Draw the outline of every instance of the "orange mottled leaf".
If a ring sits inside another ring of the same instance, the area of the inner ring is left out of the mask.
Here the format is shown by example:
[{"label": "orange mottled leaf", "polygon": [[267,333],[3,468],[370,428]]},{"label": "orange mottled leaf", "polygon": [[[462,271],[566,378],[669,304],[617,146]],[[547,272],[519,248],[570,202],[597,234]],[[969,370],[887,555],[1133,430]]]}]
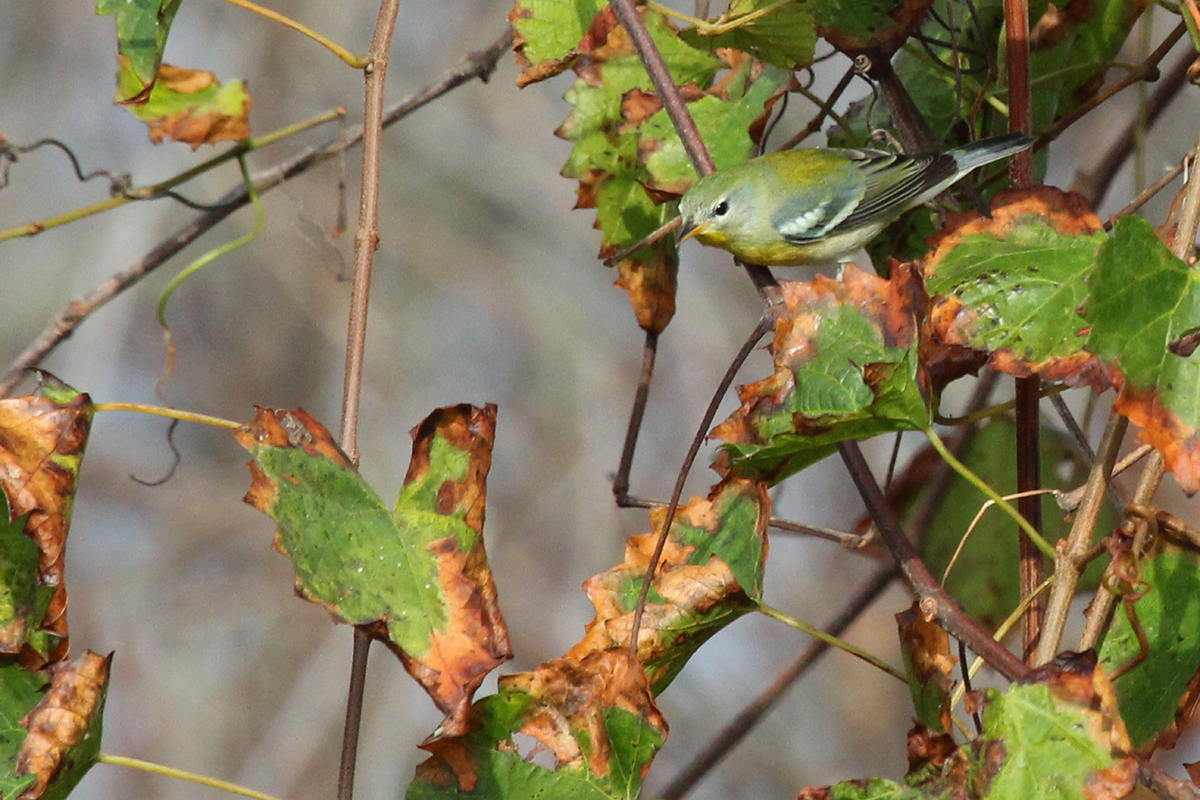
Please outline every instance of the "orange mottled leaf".
[{"label": "orange mottled leaf", "polygon": [[255,456],[251,468],[254,479],[246,500],[279,523],[273,547],[291,557],[297,573],[297,593],[326,607],[336,619],[355,625],[389,646],[447,716],[443,728],[450,734],[463,731],[472,695],[489,671],[512,656],[482,538],[487,476],[494,433],[495,407],[478,408],[462,405],[438,410],[414,430],[413,458],[396,507],[391,512],[358,474],[327,431],[304,412],[260,410],[255,421],[237,432],[238,441]]},{"label": "orange mottled leaf", "polygon": [[785,313],[779,318],[771,348],[776,368],[772,376],[740,388],[741,408],[713,430],[713,436],[724,442],[727,465],[738,474],[759,476],[774,483],[830,453],[838,441],[892,431],[922,429],[931,424],[934,389],[921,357],[922,331],[927,302],[921,282],[910,266],[900,265],[887,280],[848,264],[840,280],[821,276],[810,282],[781,282]]}]

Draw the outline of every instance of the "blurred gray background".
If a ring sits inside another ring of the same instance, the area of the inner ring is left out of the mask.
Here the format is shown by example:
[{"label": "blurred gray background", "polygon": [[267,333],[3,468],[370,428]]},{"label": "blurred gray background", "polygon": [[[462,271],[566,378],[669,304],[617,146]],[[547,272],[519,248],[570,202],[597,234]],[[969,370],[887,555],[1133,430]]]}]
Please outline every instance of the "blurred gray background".
[{"label": "blurred gray background", "polygon": [[[487,508],[487,544],[517,656],[502,672],[528,669],[569,649],[593,614],[579,584],[620,560],[625,537],[647,529],[645,512],[616,510],[609,489],[640,364],[642,338],[625,297],[595,256],[600,242],[591,211],[573,211],[574,184],[558,175],[571,146],[551,134],[570,110],[561,99],[571,75],[518,91],[513,58],[506,57],[492,82],[465,86],[386,131],[382,232],[373,288],[361,431],[362,471],[385,498],[395,497],[409,460],[409,430],[435,407],[462,402],[499,404],[499,426]],[[161,419],[122,412],[99,415],[84,464],[68,554],[72,646],[115,653],[103,749],[230,780],[285,798],[330,798],[335,785],[351,635],[318,608],[293,597],[290,564],[269,549],[274,526],[244,503],[246,455],[226,431],[184,424],[176,435],[184,457],[173,480],[151,489],[129,478],[159,478],[171,462]],[[218,260],[182,287],[167,310],[180,353],[166,393],[180,407],[239,420],[251,419],[254,405],[304,408],[337,432],[351,239],[322,240],[334,218],[336,170],[326,165],[265,196],[268,228],[254,243]],[[83,2],[3,0],[0,27],[0,133],[18,145],[53,136],[72,146],[85,168],[130,173],[140,186],[169,177],[211,155],[176,144],[154,147],[132,115],[112,105],[115,25]],[[790,798],[802,787],[873,775],[902,777],[908,689],[838,652],[823,661],[692,795],[698,798]],[[685,246],[676,319],[665,335],[633,477],[635,494],[665,498],[716,381],[758,318],[759,302],[749,282],[723,253]],[[304,37],[217,0],[192,0],[176,17],[166,60],[250,81],[255,135],[344,104],[357,123],[362,77]],[[163,200],[124,208],[0,247],[5,292],[0,361],[14,358],[61,307],[137,259],[196,213]],[[661,699],[672,734],[648,778],[648,798],[806,645],[806,638],[763,617],[742,620],[707,645]],[[245,209],[87,321],[44,366],[98,401],[152,402],[165,351],[153,306],[169,277],[196,256],[249,230],[253,215]],[[372,654],[357,794],[366,800],[400,797],[422,755],[416,748],[441,717],[392,656],[377,646]],[[501,34],[511,4],[502,0],[404,0],[389,75],[388,100],[405,97]],[[875,565],[827,543],[774,536],[767,578],[767,602],[816,624],[824,624]],[[108,196],[102,181],[78,185],[60,153],[45,149],[21,158],[0,198],[0,228],[57,214]],[[809,523],[847,528],[860,511],[839,464],[807,471],[781,488],[777,512]],[[374,4],[276,0],[270,5],[362,53],[374,24]],[[87,799],[212,797],[212,790],[101,764],[77,790]],[[1151,134],[1146,168],[1153,177],[1195,142],[1196,97],[1187,91]],[[1132,109],[1132,91],[1055,149],[1050,183],[1069,183],[1072,153],[1100,151]],[[849,638],[898,664],[892,615],[909,602],[895,587],[850,632]],[[211,202],[238,180],[235,165],[183,187],[186,196]],[[332,134],[328,127],[252,155],[259,169]],[[1132,195],[1127,168],[1102,210],[1115,211]],[[802,125],[808,110],[795,100],[780,140]],[[768,360],[760,352],[743,371],[743,382],[767,374]],[[713,475],[701,465],[688,489],[704,492]],[[882,467],[891,442],[868,444],[873,462]],[[818,90],[841,75],[843,61],[819,73]],[[1179,514],[1194,512],[1176,493],[1166,503]],[[1146,213],[1160,222],[1161,202]]]}]

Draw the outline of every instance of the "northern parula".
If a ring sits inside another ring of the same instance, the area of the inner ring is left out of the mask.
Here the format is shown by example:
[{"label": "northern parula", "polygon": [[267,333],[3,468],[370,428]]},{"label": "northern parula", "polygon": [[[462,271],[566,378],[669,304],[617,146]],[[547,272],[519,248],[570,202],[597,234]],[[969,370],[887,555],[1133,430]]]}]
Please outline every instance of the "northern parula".
[{"label": "northern parula", "polygon": [[901,213],[934,197],[974,169],[1028,148],[1035,140],[1023,134],[1009,134],[980,140],[947,152],[906,155],[866,149],[803,149],[774,152],[715,172],[699,179],[682,198],[680,242],[690,238],[727,250],[746,263],[764,265],[806,265],[841,260],[866,244]]}]

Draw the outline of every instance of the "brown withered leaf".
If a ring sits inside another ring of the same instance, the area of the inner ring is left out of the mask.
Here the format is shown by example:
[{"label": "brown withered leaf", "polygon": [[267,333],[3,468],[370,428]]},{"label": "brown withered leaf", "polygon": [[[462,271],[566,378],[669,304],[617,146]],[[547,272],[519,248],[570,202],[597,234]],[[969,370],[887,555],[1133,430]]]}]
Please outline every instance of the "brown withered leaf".
[{"label": "brown withered leaf", "polygon": [[[656,707],[644,674],[622,651],[594,652],[579,660],[564,658],[544,663],[535,670],[500,678],[500,693],[479,702],[473,709],[471,734],[430,740],[421,745],[432,756],[418,767],[415,785],[426,784],[440,797],[460,794],[482,797],[521,796],[594,796],[626,796],[639,785],[652,756],[667,737],[667,724]],[[530,763],[539,750],[553,755],[554,765],[549,770]],[[516,736],[530,737],[535,743],[531,749]]]},{"label": "brown withered leaf", "polygon": [[[678,268],[678,260],[669,256],[667,252],[674,246],[669,243],[659,243],[642,249],[641,253],[654,253],[653,257],[621,260],[618,265],[619,276],[614,282],[614,286],[627,292],[639,327],[646,331],[661,332],[668,325],[676,310],[675,302]],[[606,258],[619,252],[615,247],[602,247],[600,257]]]},{"label": "brown withered leaf", "polygon": [[926,619],[915,601],[912,607],[896,614],[907,677],[918,717],[925,726],[940,734],[949,733],[952,729],[950,694],[954,684],[952,674],[958,659],[951,655],[949,636],[935,621]]},{"label": "brown withered leaf", "polygon": [[78,474],[93,415],[93,407],[89,395],[78,393],[46,375],[36,395],[0,400],[0,485],[7,498],[12,519],[28,515],[23,531],[38,547],[38,574],[41,585],[53,588],[53,593],[39,629],[52,637],[48,651],[40,652],[29,644],[29,631],[18,637],[0,636],[0,641],[8,641],[12,647],[3,652],[19,655],[22,665],[31,670],[61,660],[68,653],[67,595],[64,573],[65,550]]},{"label": "brown withered leaf", "polygon": [[571,655],[545,663],[533,672],[519,673],[501,678],[500,690],[526,693],[535,703],[525,716],[519,732],[533,736],[554,755],[557,767],[578,767],[586,758],[588,773],[605,779],[611,772],[612,750],[604,717],[610,709],[619,708],[647,723],[666,739],[667,724],[657,709],[644,672],[633,666],[626,652],[611,650],[588,653],[578,660]]},{"label": "brown withered leaf", "polygon": [[96,758],[99,748],[99,730],[112,656],[105,657],[87,650],[75,663],[61,661],[46,668],[50,679],[50,688],[39,703],[20,723],[29,730],[16,763],[18,773],[35,775],[35,783],[23,792],[17,800],[37,800],[54,779],[63,779],[64,762],[70,762],[69,769],[79,773],[68,778],[77,781]]}]

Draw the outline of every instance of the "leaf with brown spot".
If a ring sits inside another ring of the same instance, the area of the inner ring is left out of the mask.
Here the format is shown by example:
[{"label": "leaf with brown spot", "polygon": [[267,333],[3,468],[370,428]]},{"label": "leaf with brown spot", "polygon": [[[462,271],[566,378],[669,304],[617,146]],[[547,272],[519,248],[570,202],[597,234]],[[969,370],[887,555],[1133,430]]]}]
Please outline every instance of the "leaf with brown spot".
[{"label": "leaf with brown spot", "polygon": [[[625,651],[591,652],[579,661],[569,657],[547,662],[533,671],[502,677],[498,694],[477,701],[472,711],[470,732],[462,736],[429,741],[422,745],[432,756],[420,765],[406,795],[407,800],[432,800],[436,798],[544,797],[559,800],[635,800],[650,762],[665,740],[668,726],[656,708],[643,671],[632,664]],[[553,755],[552,769],[532,761],[538,751]]]},{"label": "leaf with brown spot", "polygon": [[[34,800],[45,795],[64,798],[97,760],[101,741],[101,722],[112,656],[105,657],[88,651],[75,662],[60,661],[41,672],[30,672],[11,662],[0,666],[0,764],[8,765],[0,768],[0,793],[25,784],[19,795],[2,795],[20,800]],[[35,702],[18,721],[13,719],[14,711],[36,698]],[[12,734],[17,732],[14,722],[26,731],[19,741]],[[14,744],[20,747],[16,753],[8,751]]]},{"label": "leaf with brown spot", "polygon": [[591,52],[604,46],[610,32],[616,25],[615,16],[604,0],[558,0],[554,2],[537,2],[533,0],[519,0],[507,16],[515,31],[514,52],[521,71],[516,84],[521,87],[552,77],[570,68],[581,54]]},{"label": "leaf with brown spot", "polygon": [[[716,486],[708,499],[696,497],[678,509],[652,585],[639,630],[638,654],[656,694],[664,690],[694,651],[712,635],[748,611],[761,599],[762,573],[767,553],[766,526],[771,509],[764,485],[731,477]],[[596,616],[588,625],[586,635],[566,655],[580,661],[587,653],[627,649],[636,604],[658,534],[653,532],[629,538],[623,564],[589,579],[583,585],[596,610]],[[657,508],[651,518],[660,527],[666,509]]]},{"label": "leaf with brown spot", "polygon": [[[203,145],[226,141],[240,141],[250,137],[248,117],[252,101],[242,81],[234,81],[221,85],[212,72],[188,69],[162,63],[146,102],[128,106],[135,115],[148,126],[151,141],[157,145],[167,138],[190,144],[194,150]],[[129,59],[122,55],[119,59],[118,82],[118,101],[136,92],[142,81],[134,73]]]},{"label": "leaf with brown spot", "polygon": [[6,497],[10,518],[24,518],[23,535],[36,546],[36,576],[23,569],[25,585],[11,587],[32,604],[20,603],[7,612],[0,608],[0,653],[17,655],[24,666],[32,669],[64,658],[68,650],[67,598],[64,575],[65,548],[80,465],[94,413],[91,399],[45,374],[35,395],[0,400],[0,484]]},{"label": "leaf with brown spot", "polygon": [[1200,285],[1190,267],[1170,253],[1146,221],[1130,216],[1119,221],[1110,239],[1080,198],[1048,187],[997,194],[990,218],[972,214],[952,222],[922,266],[931,300],[930,335],[934,343],[986,353],[993,368],[1019,376],[1033,375],[1099,391],[1117,388],[1116,410],[1143,428],[1140,437],[1160,451],[1184,492],[1200,491],[1200,361],[1179,345],[1200,327]]},{"label": "leaf with brown spot", "polygon": [[728,468],[739,474],[757,476],[774,483],[829,454],[841,440],[866,438],[883,432],[926,429],[932,422],[933,389],[920,357],[921,334],[928,303],[921,281],[910,266],[899,266],[887,280],[848,264],[841,280],[820,276],[811,282],[780,282],[786,311],[778,321],[771,349],[775,364],[774,375],[739,389],[741,407],[711,433],[725,443],[723,458]]},{"label": "leaf with brown spot", "polygon": [[1080,197],[1047,186],[1026,190],[1007,190],[994,197],[989,217],[974,212],[951,216],[944,229],[929,242],[934,247],[921,266],[931,300],[931,337],[935,342],[988,353],[992,367],[1017,375],[1037,374],[1050,381],[1092,375],[1098,366],[1085,349],[1084,321],[1077,312],[1087,296],[1087,278],[1095,268],[1097,249],[1107,240],[1099,220]]},{"label": "leaf with brown spot", "polygon": [[472,696],[488,672],[512,655],[483,543],[482,530],[496,407],[476,408],[466,404],[437,410],[413,431],[413,458],[395,509],[391,513],[363,480],[323,427],[301,410],[290,412],[259,409],[255,422],[237,431],[238,442],[255,456],[250,466],[254,481],[245,499],[279,523],[273,547],[291,558],[296,569],[298,594],[327,608],[338,620],[353,624],[388,645],[446,715],[445,732],[463,732]]},{"label": "leaf with brown spot", "polygon": [[[465,735],[429,740],[422,746],[433,755],[420,766],[407,794],[408,800],[466,797],[552,797],[556,800],[636,799],[645,772],[668,731],[653,701],[696,648],[720,628],[752,609],[761,595],[769,503],[764,486],[729,478],[714,488],[710,498],[695,498],[679,509],[654,580],[640,630],[637,663],[629,659],[629,638],[633,614],[657,535],[651,533],[630,538],[624,563],[584,583],[597,611],[583,639],[563,657],[543,664],[535,670],[500,678],[499,693],[474,704]],[[543,751],[554,756],[552,769],[532,762],[533,755]],[[654,520],[661,526],[664,509],[657,509]]]}]

